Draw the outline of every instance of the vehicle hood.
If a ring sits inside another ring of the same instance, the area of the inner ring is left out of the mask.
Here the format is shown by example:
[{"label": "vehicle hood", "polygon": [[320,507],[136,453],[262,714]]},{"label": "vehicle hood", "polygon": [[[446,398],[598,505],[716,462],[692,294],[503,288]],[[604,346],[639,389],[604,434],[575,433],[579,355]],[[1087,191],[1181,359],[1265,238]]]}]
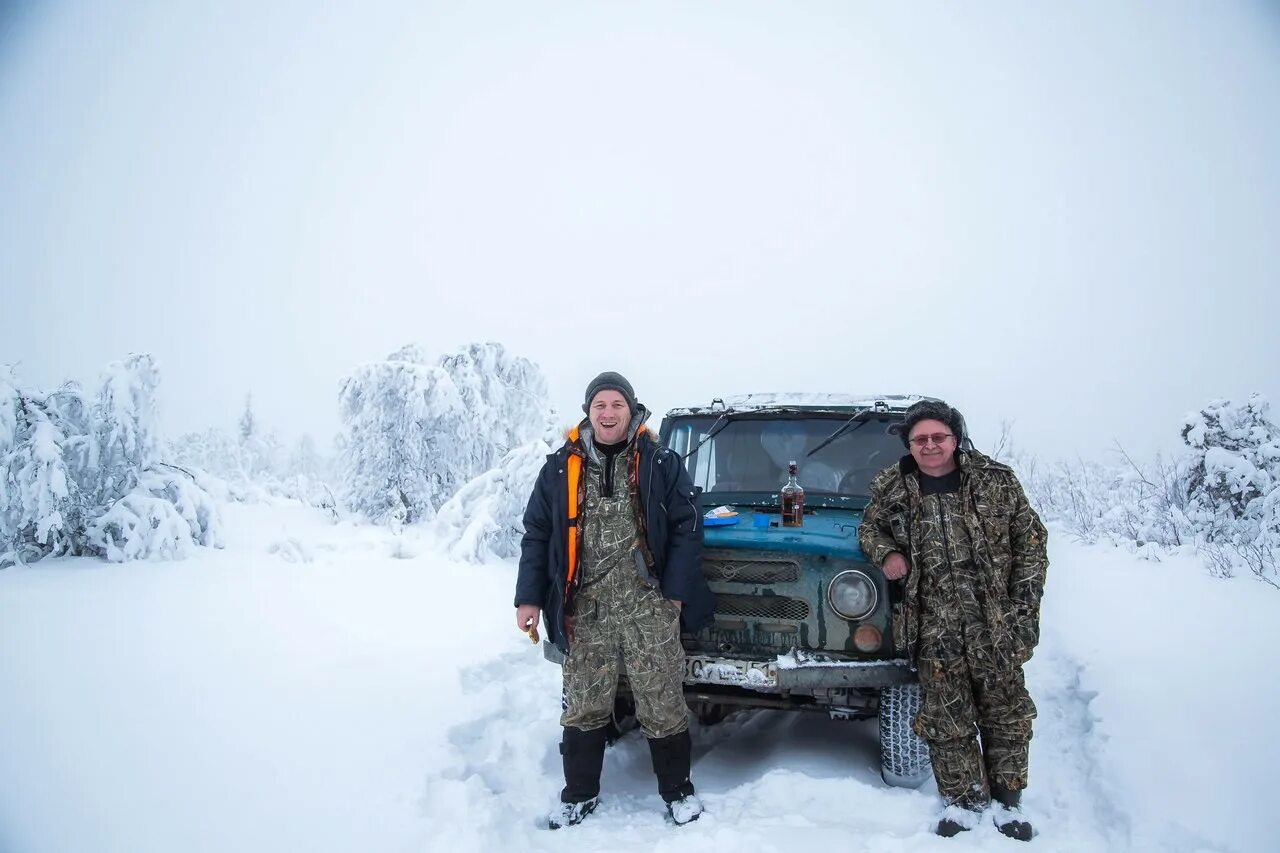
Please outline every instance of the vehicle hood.
[{"label": "vehicle hood", "polygon": [[717,526],[704,526],[704,543],[706,547],[763,551],[785,551],[861,560],[867,560],[858,543],[858,531],[862,516],[861,511],[819,508],[805,514],[803,526],[799,528],[781,528],[781,515],[777,512],[769,512],[747,507],[738,507],[737,523]]}]

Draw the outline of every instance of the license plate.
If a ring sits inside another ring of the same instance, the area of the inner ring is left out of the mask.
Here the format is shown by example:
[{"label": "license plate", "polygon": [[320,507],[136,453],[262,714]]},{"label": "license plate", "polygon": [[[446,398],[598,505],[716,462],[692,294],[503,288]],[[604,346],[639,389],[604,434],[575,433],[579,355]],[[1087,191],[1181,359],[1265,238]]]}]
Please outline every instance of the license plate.
[{"label": "license plate", "polygon": [[689,682],[732,685],[748,687],[772,687],[777,685],[777,665],[773,662],[750,661],[700,656],[687,656],[686,661],[686,671],[685,680]]}]

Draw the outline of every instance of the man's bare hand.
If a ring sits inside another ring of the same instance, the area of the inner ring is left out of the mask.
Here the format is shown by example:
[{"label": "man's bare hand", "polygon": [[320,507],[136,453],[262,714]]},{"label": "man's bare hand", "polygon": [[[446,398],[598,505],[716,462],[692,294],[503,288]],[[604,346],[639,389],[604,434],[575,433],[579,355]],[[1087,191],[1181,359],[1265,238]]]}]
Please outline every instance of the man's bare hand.
[{"label": "man's bare hand", "polygon": [[516,620],[518,629],[522,632],[527,633],[531,627],[535,627],[539,624],[540,610],[539,606],[528,604],[517,605],[516,614]]},{"label": "man's bare hand", "polygon": [[890,553],[885,559],[882,567],[882,571],[887,580],[898,580],[906,576],[909,570],[909,565],[903,554],[895,551]]}]

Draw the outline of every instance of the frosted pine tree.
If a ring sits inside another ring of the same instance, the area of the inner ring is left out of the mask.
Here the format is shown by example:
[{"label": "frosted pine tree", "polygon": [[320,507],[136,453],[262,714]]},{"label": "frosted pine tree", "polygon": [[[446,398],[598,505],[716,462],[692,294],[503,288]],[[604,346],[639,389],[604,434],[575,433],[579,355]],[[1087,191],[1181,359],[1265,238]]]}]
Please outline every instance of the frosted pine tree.
[{"label": "frosted pine tree", "polygon": [[399,511],[408,523],[428,518],[466,483],[499,464],[509,452],[542,438],[549,409],[546,382],[536,365],[526,359],[510,355],[501,345],[489,343],[466,346],[432,366],[418,346],[406,346],[387,360],[362,367],[344,384],[341,400],[346,433],[343,461],[348,506],[375,519],[386,519]]},{"label": "frosted pine tree", "polygon": [[539,437],[544,427],[549,407],[546,381],[537,366],[527,359],[509,354],[500,343],[473,343],[441,359],[441,364],[457,388],[469,416],[469,435],[457,459],[460,476],[465,480],[491,469],[510,451]]},{"label": "frosted pine tree", "polygon": [[49,555],[78,554],[85,507],[82,482],[93,460],[88,439],[86,411],[78,387],[69,383],[48,396],[18,386],[15,371],[8,367],[0,369],[0,548],[0,566],[21,560],[28,561]]},{"label": "frosted pine tree", "polygon": [[52,555],[98,553],[114,560],[182,554],[192,544],[218,545],[218,514],[210,496],[181,469],[157,461],[155,392],[159,376],[150,357],[143,355],[110,365],[93,405],[88,405],[77,385],[70,383],[47,395],[20,388],[11,369],[0,373],[0,522],[0,565]]},{"label": "frosted pine tree", "polygon": [[125,361],[111,363],[106,370],[92,412],[97,453],[98,480],[95,484],[95,497],[104,504],[128,492],[137,485],[141,472],[153,461],[156,451],[156,409],[155,394],[159,378],[151,355],[130,355]]},{"label": "frosted pine tree", "polygon": [[1215,400],[1200,412],[1188,418],[1182,429],[1182,437],[1192,452],[1187,482],[1188,514],[1198,533],[1210,541],[1259,536],[1264,522],[1268,496],[1280,486],[1280,429],[1268,418],[1269,404],[1262,396],[1254,394],[1243,404],[1233,404],[1227,400]]},{"label": "frosted pine tree", "polygon": [[13,452],[19,442],[18,427],[18,418],[22,403],[22,398],[17,386],[16,371],[12,365],[0,365],[0,567],[14,561],[18,544],[19,516],[16,484],[11,478]]},{"label": "frosted pine tree", "polygon": [[399,518],[411,523],[430,516],[442,498],[445,479],[434,463],[461,436],[463,419],[463,402],[445,370],[424,363],[416,348],[404,348],[386,360],[360,366],[343,382],[340,393],[340,410],[345,432],[342,461],[344,501],[351,509],[379,522]]},{"label": "frosted pine tree", "polygon": [[244,442],[254,437],[257,432],[257,423],[252,406],[252,394],[246,394],[244,410],[239,421],[239,432],[241,441]]},{"label": "frosted pine tree", "polygon": [[1218,574],[1231,575],[1235,566],[1243,564],[1257,577],[1280,588],[1280,429],[1268,418],[1269,402],[1257,393],[1242,405],[1219,399],[1186,420],[1181,434],[1193,453],[1188,467],[1186,515],[1195,534],[1203,539],[1211,565]]},{"label": "frosted pine tree", "polygon": [[0,364],[0,459],[4,458],[16,445],[17,425],[17,415],[20,401],[15,368],[8,364]]},{"label": "frosted pine tree", "polygon": [[91,495],[97,475],[97,457],[89,412],[78,385],[69,382],[48,396],[30,389],[19,389],[13,370],[7,370],[0,384],[0,478],[6,487],[0,491],[0,540],[5,557],[0,557],[0,563],[21,559],[27,562],[44,556],[81,553],[85,521],[96,509]]},{"label": "frosted pine tree", "polygon": [[62,455],[64,436],[49,418],[41,400],[25,395],[20,398],[16,422],[16,443],[6,459],[5,472],[4,506],[0,506],[0,517],[4,518],[5,545],[0,564],[66,553],[73,548],[75,530],[69,523],[74,503],[72,495],[73,484],[69,477]]}]

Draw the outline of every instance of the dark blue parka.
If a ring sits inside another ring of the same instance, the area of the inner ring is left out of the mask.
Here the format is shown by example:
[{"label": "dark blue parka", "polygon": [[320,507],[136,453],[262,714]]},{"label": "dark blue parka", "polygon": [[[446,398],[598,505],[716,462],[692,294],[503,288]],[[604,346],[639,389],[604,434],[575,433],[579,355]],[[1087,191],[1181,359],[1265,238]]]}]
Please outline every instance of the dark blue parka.
[{"label": "dark blue parka", "polygon": [[[641,429],[634,438],[639,455],[638,478],[640,504],[644,517],[647,544],[654,562],[653,573],[659,580],[662,594],[669,599],[682,602],[681,629],[693,633],[711,623],[715,600],[701,572],[702,522],[692,483],[679,455],[660,445],[647,429]],[[582,452],[581,444],[570,441],[548,456],[537,479],[523,519],[525,531],[522,541],[515,604],[534,604],[542,609],[548,639],[566,654],[569,646],[564,627],[564,596],[568,567],[569,507],[567,471],[569,454]]]}]

